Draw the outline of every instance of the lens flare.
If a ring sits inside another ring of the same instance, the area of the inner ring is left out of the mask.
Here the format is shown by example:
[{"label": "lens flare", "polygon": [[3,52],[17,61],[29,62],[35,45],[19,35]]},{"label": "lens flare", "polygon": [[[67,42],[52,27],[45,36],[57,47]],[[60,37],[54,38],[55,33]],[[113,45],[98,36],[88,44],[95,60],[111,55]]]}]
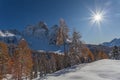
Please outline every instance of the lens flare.
[{"label": "lens flare", "polygon": [[105,10],[100,10],[96,9],[95,11],[91,10],[89,11],[91,12],[90,16],[89,20],[90,18],[90,23],[92,24],[96,24],[98,26],[102,25],[101,24],[105,19],[105,12],[106,14]]}]

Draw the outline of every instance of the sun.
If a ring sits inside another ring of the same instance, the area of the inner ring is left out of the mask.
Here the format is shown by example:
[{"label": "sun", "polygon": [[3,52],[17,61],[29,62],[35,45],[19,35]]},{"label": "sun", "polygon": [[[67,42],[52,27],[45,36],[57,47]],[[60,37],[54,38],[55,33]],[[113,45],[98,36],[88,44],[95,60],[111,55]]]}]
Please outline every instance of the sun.
[{"label": "sun", "polygon": [[101,21],[102,21],[102,15],[98,14],[95,14],[94,16],[94,20],[98,22]]},{"label": "sun", "polygon": [[105,19],[105,12],[106,14],[105,10],[100,10],[96,9],[95,11],[91,10],[90,9],[91,14],[90,12],[90,19],[89,17],[90,21],[91,24],[96,24],[97,26],[101,26],[101,24]]}]

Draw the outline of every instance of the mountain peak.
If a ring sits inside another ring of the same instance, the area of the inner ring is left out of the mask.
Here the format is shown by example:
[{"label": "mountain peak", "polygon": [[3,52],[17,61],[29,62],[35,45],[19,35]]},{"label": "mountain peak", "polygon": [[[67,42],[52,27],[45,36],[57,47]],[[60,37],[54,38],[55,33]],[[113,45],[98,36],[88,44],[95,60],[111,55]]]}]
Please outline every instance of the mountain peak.
[{"label": "mountain peak", "polygon": [[106,42],[102,43],[102,45],[110,47],[116,46],[120,46],[120,38],[116,38],[110,41],[111,42]]}]

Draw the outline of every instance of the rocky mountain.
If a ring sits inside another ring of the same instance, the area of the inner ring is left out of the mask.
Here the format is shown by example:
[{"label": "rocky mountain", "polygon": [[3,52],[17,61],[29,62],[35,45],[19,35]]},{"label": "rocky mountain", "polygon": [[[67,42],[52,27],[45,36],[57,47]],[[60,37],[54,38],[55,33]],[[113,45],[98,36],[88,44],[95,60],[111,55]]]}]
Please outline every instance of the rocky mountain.
[{"label": "rocky mountain", "polygon": [[34,25],[30,25],[26,27],[23,33],[24,37],[27,41],[32,49],[37,50],[54,51],[61,50],[64,48],[61,46],[57,46],[56,43],[58,29],[58,25],[54,25],[53,27],[49,28],[47,26],[44,22],[41,22],[39,23],[38,24],[33,26]]},{"label": "rocky mountain", "polygon": [[0,41],[2,41],[8,44],[12,43],[15,44],[16,44],[23,38],[27,41],[31,49],[35,50],[39,50],[52,51],[63,51],[63,46],[61,45],[62,46],[58,46],[56,45],[57,33],[59,28],[58,25],[55,25],[49,28],[48,27],[44,22],[40,22],[36,25],[29,25],[21,32],[17,30],[0,30]]},{"label": "rocky mountain", "polygon": [[110,47],[116,46],[120,46],[120,38],[117,38],[113,39],[113,40],[109,42],[105,42],[100,45],[102,45]]},{"label": "rocky mountain", "polygon": [[0,41],[4,42],[8,44],[13,43],[13,44],[17,44],[22,37],[22,35],[16,30],[0,30]]}]

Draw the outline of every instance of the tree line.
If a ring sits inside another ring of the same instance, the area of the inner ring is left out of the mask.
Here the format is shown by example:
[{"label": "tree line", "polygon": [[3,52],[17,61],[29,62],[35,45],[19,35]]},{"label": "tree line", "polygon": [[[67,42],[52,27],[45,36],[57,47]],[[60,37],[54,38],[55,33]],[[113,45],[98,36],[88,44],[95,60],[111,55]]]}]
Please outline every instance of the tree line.
[{"label": "tree line", "polygon": [[[13,77],[13,79],[18,80],[22,80],[22,77],[25,77],[27,79],[30,75],[33,64],[32,59],[32,54],[30,48],[28,46],[26,41],[25,40],[21,40],[17,46],[13,45],[9,45],[9,46],[6,44],[2,42],[0,42],[0,80],[4,79],[2,78],[7,78],[6,76],[7,74],[11,74]],[[14,53],[11,53],[12,52]]]}]

